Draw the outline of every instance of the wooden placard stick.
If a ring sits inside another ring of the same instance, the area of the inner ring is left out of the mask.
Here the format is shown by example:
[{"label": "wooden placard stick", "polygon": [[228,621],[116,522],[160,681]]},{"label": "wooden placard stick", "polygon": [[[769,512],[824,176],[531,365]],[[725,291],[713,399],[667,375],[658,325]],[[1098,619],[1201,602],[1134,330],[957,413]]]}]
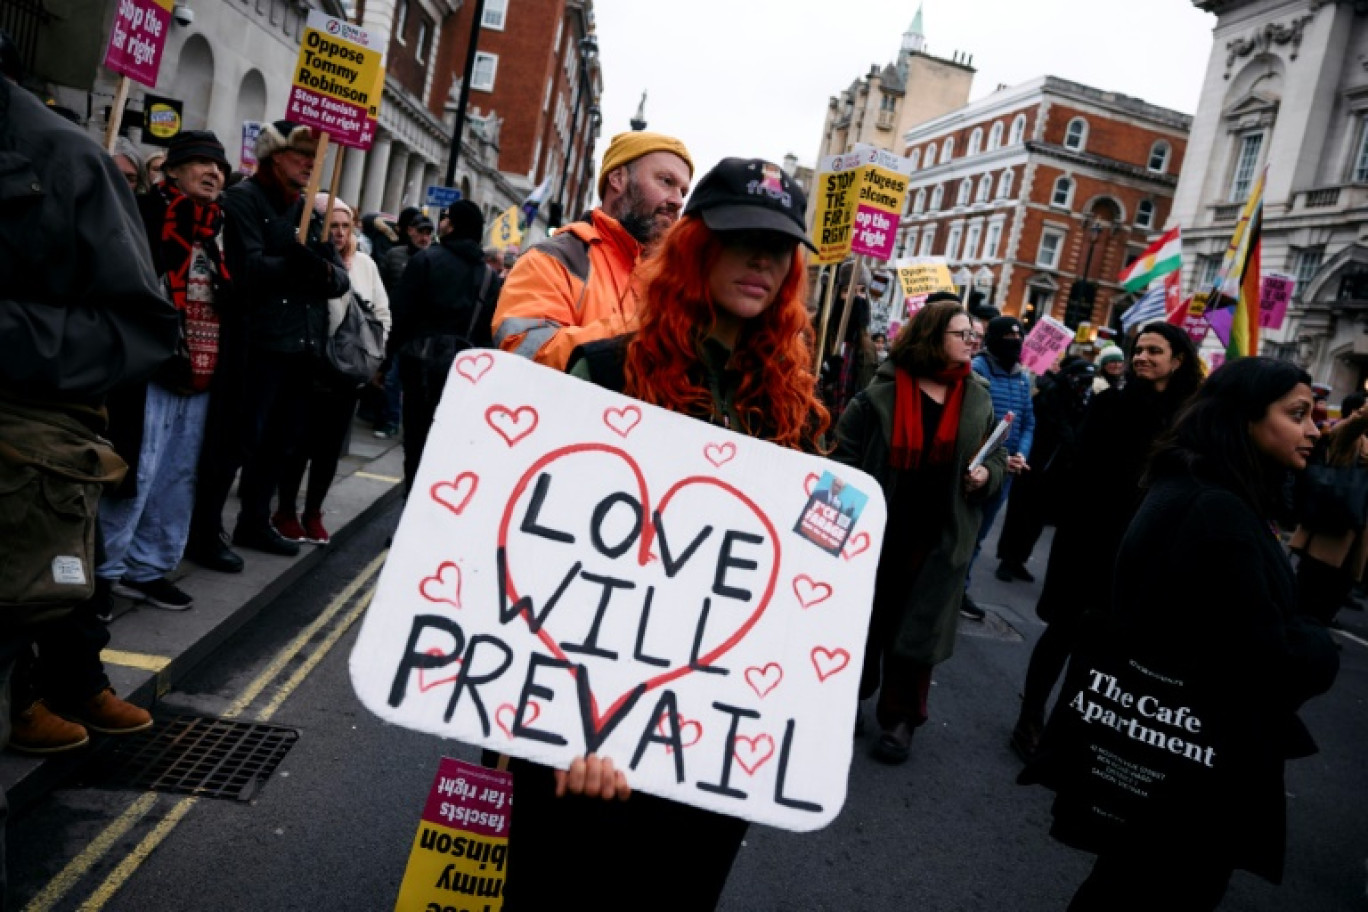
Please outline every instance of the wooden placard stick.
[{"label": "wooden placard stick", "polygon": [[845,299],[845,304],[838,328],[837,339],[837,346],[844,344],[854,297],[855,288],[865,267],[866,256],[858,256],[854,262]]},{"label": "wooden placard stick", "polygon": [[118,135],[130,88],[131,81],[127,75],[120,75],[116,87],[114,99],[112,104],[104,138],[104,147],[107,152],[112,152]]},{"label": "wooden placard stick", "polygon": [[331,178],[326,208],[324,214],[324,231],[328,232],[332,213],[340,184],[344,157],[347,150],[347,146],[337,145],[333,173]]},{"label": "wooden placard stick", "polygon": [[297,240],[301,243],[307,243],[307,231],[309,220],[313,207],[313,201],[318,192],[321,181],[323,166],[329,142],[329,134],[321,131],[315,154],[314,165],[310,179],[304,193],[302,210],[297,232]]},{"label": "wooden placard stick", "polygon": [[830,318],[836,280],[839,269],[839,263],[825,268],[827,280],[823,295],[817,342],[815,349],[814,373],[820,378],[821,367],[825,354],[825,347]]}]

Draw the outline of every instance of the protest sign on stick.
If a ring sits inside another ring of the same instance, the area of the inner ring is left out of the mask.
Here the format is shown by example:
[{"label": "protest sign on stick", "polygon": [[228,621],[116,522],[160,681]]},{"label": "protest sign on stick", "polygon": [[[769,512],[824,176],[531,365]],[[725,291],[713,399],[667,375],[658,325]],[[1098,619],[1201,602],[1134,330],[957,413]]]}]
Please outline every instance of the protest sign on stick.
[{"label": "protest sign on stick", "polygon": [[132,79],[148,87],[155,87],[175,0],[118,0],[103,65],[119,75],[105,136],[105,149],[112,150],[122,119]]},{"label": "protest sign on stick", "polygon": [[1042,375],[1049,370],[1074,341],[1075,332],[1053,317],[1047,315],[1037,321],[1022,343],[1020,362],[1024,368],[1038,375]]},{"label": "protest sign on stick", "polygon": [[633,400],[500,351],[471,350],[456,357],[395,542],[351,657],[351,680],[363,704],[386,721],[560,768],[587,752],[611,757],[634,789],[790,830],[813,830],[833,820],[844,801],[863,650],[886,514],[878,483],[860,471],[744,436]]},{"label": "protest sign on stick", "polygon": [[327,134],[338,144],[368,149],[374,135],[367,122],[380,100],[382,63],[387,36],[313,9],[308,16],[286,110],[287,119]]},{"label": "protest sign on stick", "polygon": [[910,257],[897,260],[894,264],[904,295],[905,314],[909,318],[922,307],[927,297],[932,293],[938,291],[957,292],[956,287],[945,257]]},{"label": "protest sign on stick", "polygon": [[912,166],[910,160],[881,149],[861,144],[855,149],[865,155],[866,163],[862,170],[854,218],[855,222],[851,247],[852,252],[886,261],[892,256],[907,192]]},{"label": "protest sign on stick", "polygon": [[815,204],[812,231],[812,240],[818,251],[811,261],[823,265],[840,263],[850,253],[853,233],[853,222],[863,162],[861,157],[854,152],[825,158],[820,161],[814,186]]},{"label": "protest sign on stick", "polygon": [[1270,273],[1263,276],[1260,291],[1260,315],[1259,324],[1261,328],[1278,329],[1282,327],[1291,297],[1295,288],[1296,280],[1294,276],[1276,273]]}]

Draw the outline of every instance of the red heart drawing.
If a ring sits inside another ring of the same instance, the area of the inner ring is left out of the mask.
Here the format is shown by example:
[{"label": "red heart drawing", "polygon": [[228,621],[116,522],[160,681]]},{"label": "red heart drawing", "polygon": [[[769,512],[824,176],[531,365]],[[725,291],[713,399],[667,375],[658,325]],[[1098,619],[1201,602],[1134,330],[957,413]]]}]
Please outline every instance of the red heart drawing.
[{"label": "red heart drawing", "polygon": [[[454,682],[459,675],[459,671],[449,676],[430,681],[426,677],[426,669],[420,668],[418,672],[418,686],[420,692],[425,692],[439,686]],[[440,648],[434,647],[426,650],[426,654],[432,656],[444,656],[445,654]],[[462,658],[456,658],[452,664],[460,665]]]},{"label": "red heart drawing", "polygon": [[482,377],[492,368],[494,360],[493,356],[487,352],[471,355],[465,355],[455,360],[455,372],[473,384],[477,384]]},{"label": "red heart drawing", "polygon": [[827,678],[841,671],[847,667],[850,661],[850,655],[848,651],[842,648],[831,650],[818,646],[813,648],[810,654],[813,665],[820,681],[824,682]]},{"label": "red heart drawing", "polygon": [[502,405],[492,405],[486,412],[486,421],[507,443],[511,447],[532,433],[539,421],[537,411],[532,406],[520,406],[512,410]]},{"label": "red heart drawing", "polygon": [[809,473],[804,480],[804,490],[809,497],[811,496],[820,477],[817,473]]},{"label": "red heart drawing", "polygon": [[[701,739],[703,731],[699,721],[687,719],[683,715],[679,715],[681,746],[687,748],[695,744]],[[665,725],[668,713],[662,713],[657,726],[660,735],[669,737]],[[673,754],[673,745],[666,745],[666,754]]]},{"label": "red heart drawing", "polygon": [[735,739],[734,755],[738,763],[748,774],[753,776],[758,769],[774,755],[774,742],[771,736],[767,734],[762,734],[752,738],[738,735]]},{"label": "red heart drawing", "polygon": [[[509,703],[501,705],[496,711],[495,716],[496,725],[504,731],[508,738],[513,739],[514,735],[511,730],[516,717],[517,707],[513,704]],[[540,714],[540,705],[534,701],[529,701],[522,725],[530,727]]]},{"label": "red heart drawing", "polygon": [[827,583],[814,580],[806,574],[800,574],[792,581],[792,588],[800,604],[806,609],[825,601],[830,598],[833,593],[832,587]]},{"label": "red heart drawing", "polygon": [[734,458],[736,454],[736,446],[731,442],[707,444],[704,449],[705,458],[713,465],[719,468]]},{"label": "red heart drawing", "polygon": [[474,472],[462,472],[456,476],[454,480],[435,483],[430,490],[431,497],[457,515],[461,515],[478,488],[479,478]]},{"label": "red heart drawing", "polygon": [[867,532],[860,532],[853,536],[847,543],[842,553],[844,558],[849,561],[865,551],[870,547],[870,538]]},{"label": "red heart drawing", "polygon": [[603,414],[603,421],[609,428],[621,437],[626,438],[635,427],[640,423],[642,416],[640,409],[632,404],[621,408],[611,407],[605,410]]},{"label": "red heart drawing", "polygon": [[461,600],[462,576],[460,568],[456,563],[448,561],[441,564],[434,575],[424,578],[420,585],[420,594],[428,601],[446,603],[459,609],[462,607]]},{"label": "red heart drawing", "polygon": [[[715,488],[733,497],[746,506],[764,527],[772,547],[772,568],[750,614],[742,619],[732,633],[712,649],[697,658],[696,665],[702,667],[713,665],[747,636],[768,607],[775,591],[781,559],[780,539],[774,524],[755,502],[741,490],[719,479],[707,476],[692,476],[679,480],[667,490],[653,511],[643,471],[630,454],[610,445],[594,443],[571,444],[546,454],[527,470],[512,490],[499,527],[497,546],[506,549],[515,510],[523,495],[537,477],[557,460],[573,455],[592,452],[607,454],[625,462],[635,477],[637,493],[644,517],[665,516],[674,498],[687,488],[700,485]],[[605,719],[612,717],[631,694],[631,689],[614,698],[605,711],[599,711],[603,703],[598,694],[591,694],[590,700],[595,728],[601,730]],[[653,521],[649,519],[643,525],[634,559],[641,567],[650,563],[655,532]],[[640,684],[642,695],[695,670],[689,665],[685,664],[668,669]],[[573,665],[546,626],[542,626],[536,634],[554,657]],[[505,582],[509,602],[516,602],[520,597],[510,562]]]},{"label": "red heart drawing", "polygon": [[762,667],[748,667],[744,673],[744,677],[747,683],[756,693],[762,699],[777,687],[783,678],[783,671],[781,666],[771,661]]}]

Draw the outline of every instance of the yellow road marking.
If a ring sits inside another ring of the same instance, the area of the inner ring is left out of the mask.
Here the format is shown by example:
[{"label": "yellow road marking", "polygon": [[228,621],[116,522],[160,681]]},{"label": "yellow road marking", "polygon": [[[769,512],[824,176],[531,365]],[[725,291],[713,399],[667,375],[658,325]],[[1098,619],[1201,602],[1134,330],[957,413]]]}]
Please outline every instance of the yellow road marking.
[{"label": "yellow road marking", "polygon": [[[83,876],[90,871],[155,803],[158,794],[150,791],[141,796],[64,868],[26,908],[23,912],[47,912],[65,897]],[[226,719],[241,715],[327,623],[332,620],[363,586],[377,574],[388,554],[388,549],[377,555],[329,604],[320,614],[285,647],[223,714]],[[146,859],[195,805],[198,799],[188,796],[174,806],[158,824],[121,862],[80,907],[81,912],[99,912],[132,876]],[[364,612],[375,592],[373,586],[360,604],[345,617],[339,629],[329,633],[320,646],[291,678],[268,706],[261,720],[266,721]]]},{"label": "yellow road marking", "polygon": [[46,912],[55,906],[96,863],[146,815],[156,802],[158,796],[154,791],[142,795],[108,826],[75,858],[65,866],[25,908],[25,912]]},{"label": "yellow road marking", "polygon": [[167,668],[172,660],[166,657],[113,649],[104,649],[100,655],[101,661],[106,664],[112,664],[144,670],[155,673],[159,673]]},{"label": "yellow road marking", "polygon": [[357,477],[386,482],[392,484],[400,483],[403,479],[399,477],[384,475],[362,471],[358,471],[352,474]]},{"label": "yellow road marking", "polygon": [[1357,643],[1362,646],[1368,647],[1368,641],[1353,634],[1341,629],[1331,628],[1331,632],[1345,638]]}]

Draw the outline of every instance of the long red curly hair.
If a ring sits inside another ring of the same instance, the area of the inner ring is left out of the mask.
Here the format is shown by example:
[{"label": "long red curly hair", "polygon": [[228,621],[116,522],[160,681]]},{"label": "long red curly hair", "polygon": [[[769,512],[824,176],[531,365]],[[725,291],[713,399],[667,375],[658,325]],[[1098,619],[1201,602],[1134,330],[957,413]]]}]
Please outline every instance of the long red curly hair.
[{"label": "long red curly hair", "polygon": [[[713,398],[699,367],[701,344],[715,327],[716,315],[708,280],[723,248],[719,239],[697,216],[684,216],[668,232],[658,253],[643,266],[644,304],[639,314],[639,328],[625,354],[625,392],[643,401],[705,419],[713,415]],[[815,396],[816,380],[812,370],[814,334],[804,304],[807,282],[803,258],[798,250],[771,306],[744,326],[729,364],[742,375],[733,405],[743,426],[736,430],[792,448],[814,450],[830,425],[830,415]]]}]

